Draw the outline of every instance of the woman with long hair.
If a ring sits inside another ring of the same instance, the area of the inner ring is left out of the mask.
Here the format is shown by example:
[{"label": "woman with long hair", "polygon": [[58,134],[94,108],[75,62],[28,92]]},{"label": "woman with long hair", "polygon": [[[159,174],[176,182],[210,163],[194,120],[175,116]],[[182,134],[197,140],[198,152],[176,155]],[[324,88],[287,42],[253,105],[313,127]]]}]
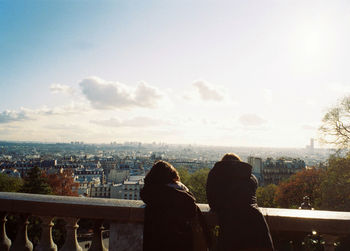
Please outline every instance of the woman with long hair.
[{"label": "woman with long hair", "polygon": [[[153,166],[145,178],[144,188],[139,192],[142,199],[146,204],[145,212],[144,229],[143,250],[148,251],[162,250],[179,251],[207,250],[207,243],[204,232],[206,229],[204,221],[200,211],[198,207],[195,203],[195,198],[185,185],[180,182],[180,178],[176,169],[170,163],[163,161],[158,161]],[[198,232],[194,231],[200,227],[203,239],[202,237],[198,244]]]}]

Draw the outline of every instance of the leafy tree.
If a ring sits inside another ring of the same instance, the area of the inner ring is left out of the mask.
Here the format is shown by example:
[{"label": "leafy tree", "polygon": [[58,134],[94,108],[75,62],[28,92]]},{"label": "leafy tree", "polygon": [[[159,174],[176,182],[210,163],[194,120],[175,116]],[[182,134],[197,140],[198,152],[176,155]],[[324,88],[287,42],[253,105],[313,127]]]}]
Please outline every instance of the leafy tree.
[{"label": "leafy tree", "polygon": [[328,110],[328,111],[324,116],[322,121],[323,123],[319,130],[321,134],[321,141],[325,143],[332,144],[336,146],[340,149],[348,148],[350,145],[350,97],[344,97],[338,104],[332,108]]},{"label": "leafy tree", "polygon": [[302,202],[304,196],[309,196],[313,207],[315,208],[319,207],[321,198],[320,189],[321,184],[325,176],[325,171],[321,169],[307,169],[299,172],[293,175],[288,179],[280,183],[277,187],[276,191],[275,200],[278,206],[285,208],[298,208]]},{"label": "leafy tree", "polygon": [[206,192],[206,185],[208,174],[210,170],[209,168],[203,168],[198,170],[191,174],[189,173],[187,169],[183,168],[179,168],[176,170],[178,170],[180,177],[182,183],[185,184],[194,195],[198,203],[207,203]]},{"label": "leafy tree", "polygon": [[206,188],[206,186],[208,174],[210,170],[209,168],[204,168],[198,170],[192,174],[191,175],[189,179],[189,188],[190,190],[194,195],[198,203],[207,203]]},{"label": "leafy tree", "polygon": [[190,174],[186,168],[184,167],[181,167],[177,168],[177,170],[179,174],[181,182],[187,186],[189,185],[189,179],[191,175]]},{"label": "leafy tree", "polygon": [[[41,171],[39,167],[34,167],[29,170],[27,175],[24,179],[22,187],[16,191],[27,193],[38,194],[51,194],[51,189]],[[41,232],[40,219],[36,217],[30,217],[30,223],[28,227],[29,237],[32,242],[33,242],[34,246],[37,245],[38,241],[40,240]],[[13,217],[9,217],[9,221],[13,224],[10,224],[8,229],[11,236],[15,236],[17,230],[16,227],[19,218],[15,216],[11,216]]]},{"label": "leafy tree", "polygon": [[47,181],[51,188],[53,194],[57,195],[74,196],[78,196],[77,189],[79,186],[79,184],[75,182],[74,183],[73,172],[72,170],[63,170],[63,171],[56,174],[49,174],[44,176],[47,178]]},{"label": "leafy tree", "polygon": [[38,167],[34,167],[32,168],[31,168],[27,175],[24,179],[24,183],[23,186],[20,191],[24,193],[41,194],[49,194],[53,193],[47,181],[46,177],[44,177],[40,168]]},{"label": "leafy tree", "polygon": [[256,194],[257,198],[258,205],[261,207],[268,207],[273,208],[277,207],[277,205],[274,198],[276,193],[277,187],[275,184],[269,184],[269,185],[262,187],[258,187]]},{"label": "leafy tree", "polygon": [[0,174],[0,191],[3,192],[17,192],[20,190],[23,183],[23,181],[21,178],[11,177],[5,174]]},{"label": "leafy tree", "polygon": [[345,211],[350,211],[350,154],[345,157],[341,157],[331,156],[328,161],[329,166],[326,171],[327,174],[321,185],[321,195],[322,201],[321,205],[322,209],[328,210]]}]

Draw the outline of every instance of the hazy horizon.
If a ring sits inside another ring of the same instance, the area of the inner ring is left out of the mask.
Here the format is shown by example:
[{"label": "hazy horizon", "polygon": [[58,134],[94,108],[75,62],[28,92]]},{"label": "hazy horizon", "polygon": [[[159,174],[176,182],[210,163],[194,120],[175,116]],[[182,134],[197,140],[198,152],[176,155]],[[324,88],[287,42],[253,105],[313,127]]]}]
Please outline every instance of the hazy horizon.
[{"label": "hazy horizon", "polygon": [[188,144],[224,146],[290,148],[303,148],[310,143],[310,138],[318,138],[317,129],[321,124],[324,113],[346,95],[350,95],[349,50],[350,34],[350,1],[292,1],[288,0],[208,1],[82,1],[18,1],[2,0],[0,7],[0,141],[26,141],[59,142],[82,141],[90,143],[137,141],[144,142],[166,142],[170,144]]},{"label": "hazy horizon", "polygon": [[[26,144],[75,144],[79,143],[81,145],[100,145],[109,146],[114,144],[121,145],[139,143],[143,145],[153,145],[151,144],[159,145],[176,146],[187,147],[191,146],[193,147],[224,148],[231,148],[254,149],[281,149],[285,150],[290,149],[294,149],[310,151],[306,146],[302,147],[284,147],[262,146],[250,146],[228,145],[213,145],[195,144],[187,143],[189,144],[179,143],[156,142],[127,141],[121,142],[103,142],[99,143],[91,142],[75,141],[67,142],[33,141],[26,141],[0,140],[0,144],[3,143]],[[315,147],[314,150],[333,150],[336,148],[326,147]]]}]

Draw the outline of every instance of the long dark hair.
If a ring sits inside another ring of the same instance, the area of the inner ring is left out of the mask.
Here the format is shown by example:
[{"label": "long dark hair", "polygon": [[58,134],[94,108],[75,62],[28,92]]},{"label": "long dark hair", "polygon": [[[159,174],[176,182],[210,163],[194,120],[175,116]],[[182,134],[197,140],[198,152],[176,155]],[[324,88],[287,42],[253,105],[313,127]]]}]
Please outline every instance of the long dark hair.
[{"label": "long dark hair", "polygon": [[176,181],[180,181],[180,178],[178,173],[176,169],[169,163],[165,161],[159,160],[161,161],[158,161],[154,164],[149,172],[144,179],[145,185],[150,184],[164,184],[175,183]]}]

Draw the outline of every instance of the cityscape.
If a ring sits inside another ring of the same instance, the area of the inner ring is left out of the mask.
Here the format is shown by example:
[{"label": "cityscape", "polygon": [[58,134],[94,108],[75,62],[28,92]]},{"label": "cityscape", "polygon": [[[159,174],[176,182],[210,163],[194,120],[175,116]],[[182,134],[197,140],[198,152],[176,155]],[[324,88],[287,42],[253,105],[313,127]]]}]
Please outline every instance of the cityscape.
[{"label": "cityscape", "polygon": [[76,186],[76,192],[79,196],[109,198],[140,200],[139,192],[143,185],[144,177],[157,160],[164,160],[170,163],[176,168],[184,168],[191,173],[203,168],[212,168],[217,161],[226,153],[234,152],[240,156],[242,160],[252,165],[254,174],[258,179],[260,185],[277,184],[299,171],[309,168],[321,168],[333,151],[329,149],[315,149],[312,144],[313,138],[308,146],[300,149],[229,147],[224,147],[184,145],[172,145],[161,143],[144,144],[140,142],[133,142],[102,144],[86,144],[82,142],[60,143],[34,143],[0,142],[0,167],[1,173],[20,178],[25,178],[28,172],[34,167],[38,167],[44,172],[50,174],[57,174],[66,170],[71,170]]},{"label": "cityscape", "polygon": [[[0,0],[0,251],[108,251],[172,250],[177,251],[217,251],[239,249],[279,251],[350,251],[350,30],[350,1],[296,0],[165,1],[79,0],[72,1],[50,0]],[[232,248],[222,248],[230,242]]]}]

